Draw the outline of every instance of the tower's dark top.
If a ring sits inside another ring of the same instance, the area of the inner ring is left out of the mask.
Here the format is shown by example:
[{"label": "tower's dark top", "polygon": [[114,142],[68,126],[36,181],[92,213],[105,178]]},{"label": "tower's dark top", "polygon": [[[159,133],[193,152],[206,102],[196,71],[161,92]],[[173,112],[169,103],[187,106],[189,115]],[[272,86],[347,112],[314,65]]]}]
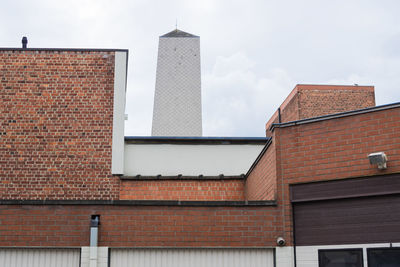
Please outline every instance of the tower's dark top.
[{"label": "tower's dark top", "polygon": [[180,30],[176,29],[168,33],[161,36],[159,37],[180,37],[178,38],[185,37],[199,37],[197,36]]}]

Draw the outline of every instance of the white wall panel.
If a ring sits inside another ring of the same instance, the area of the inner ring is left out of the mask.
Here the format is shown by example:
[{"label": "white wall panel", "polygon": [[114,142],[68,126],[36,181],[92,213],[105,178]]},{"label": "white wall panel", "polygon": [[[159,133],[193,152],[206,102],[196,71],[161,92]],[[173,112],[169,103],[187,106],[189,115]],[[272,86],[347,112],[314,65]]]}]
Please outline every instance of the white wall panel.
[{"label": "white wall panel", "polygon": [[[108,247],[97,247],[97,267],[108,267]],[[80,267],[90,267],[90,247],[82,247],[81,252],[81,263]]]},{"label": "white wall panel", "polygon": [[111,267],[186,267],[265,267],[273,267],[273,249],[111,249]]},{"label": "white wall panel", "polygon": [[207,176],[217,176],[221,174],[228,175],[239,175],[247,173],[251,165],[256,159],[263,148],[265,144],[255,145],[207,145],[155,144],[125,144],[125,165],[124,175],[129,176],[141,175],[144,176],[154,176],[160,174],[166,176],[174,176],[180,174],[188,176],[197,176],[201,174]]},{"label": "white wall panel", "polygon": [[275,248],[276,258],[276,267],[293,267],[294,265],[294,250],[292,246],[285,246],[283,247],[277,247]]},{"label": "white wall panel", "polygon": [[42,249],[20,248],[2,248],[0,251],[0,267],[51,267],[55,266],[60,267],[78,267],[80,260],[80,249]]},{"label": "white wall panel", "polygon": [[115,59],[114,82],[114,92],[113,115],[113,121],[112,154],[112,174],[123,174],[123,167],[124,159],[123,161],[124,151],[124,135],[125,113],[126,92],[127,62],[128,52],[115,52]]}]

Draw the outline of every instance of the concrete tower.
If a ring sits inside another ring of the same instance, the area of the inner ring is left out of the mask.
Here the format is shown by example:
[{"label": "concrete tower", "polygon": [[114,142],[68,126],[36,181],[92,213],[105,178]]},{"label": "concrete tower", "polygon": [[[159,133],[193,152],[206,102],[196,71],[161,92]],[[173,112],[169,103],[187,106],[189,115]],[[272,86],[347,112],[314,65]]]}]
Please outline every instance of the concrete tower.
[{"label": "concrete tower", "polygon": [[164,35],[159,37],[159,44],[157,68],[152,127],[152,136],[202,136],[201,82],[200,57],[200,37],[176,29],[173,31]]}]

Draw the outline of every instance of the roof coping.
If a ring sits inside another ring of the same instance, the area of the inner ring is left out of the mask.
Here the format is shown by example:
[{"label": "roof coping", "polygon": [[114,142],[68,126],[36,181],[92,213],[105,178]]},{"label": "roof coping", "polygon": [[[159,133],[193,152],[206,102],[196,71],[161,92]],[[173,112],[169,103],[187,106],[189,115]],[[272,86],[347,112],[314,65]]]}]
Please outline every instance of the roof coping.
[{"label": "roof coping", "polygon": [[200,37],[195,35],[176,29],[168,33],[161,36],[159,37],[164,38],[196,38]]}]

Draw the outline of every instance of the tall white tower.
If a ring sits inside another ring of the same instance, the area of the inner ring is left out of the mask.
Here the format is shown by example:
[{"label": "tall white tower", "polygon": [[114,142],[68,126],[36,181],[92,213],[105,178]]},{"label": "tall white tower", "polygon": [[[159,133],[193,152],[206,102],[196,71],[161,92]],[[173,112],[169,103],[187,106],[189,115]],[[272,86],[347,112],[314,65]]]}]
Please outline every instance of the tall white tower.
[{"label": "tall white tower", "polygon": [[152,136],[202,136],[201,82],[200,55],[200,37],[176,29],[176,30],[159,37],[159,43],[157,67],[155,92],[153,113],[152,132]]}]

